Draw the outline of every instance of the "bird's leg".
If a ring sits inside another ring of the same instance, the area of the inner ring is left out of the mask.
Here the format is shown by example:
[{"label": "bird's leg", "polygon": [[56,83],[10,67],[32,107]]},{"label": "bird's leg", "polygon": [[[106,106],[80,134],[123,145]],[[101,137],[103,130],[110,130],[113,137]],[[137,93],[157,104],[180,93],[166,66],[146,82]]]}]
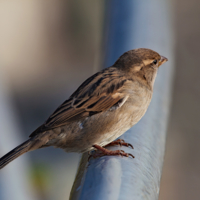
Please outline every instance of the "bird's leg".
[{"label": "bird's leg", "polygon": [[118,155],[127,157],[132,156],[134,159],[134,156],[132,154],[128,153],[126,153],[122,150],[113,150],[115,151],[109,150],[107,149],[95,144],[95,145],[92,146],[101,152],[100,153],[96,152],[96,153],[89,156],[88,160],[92,157],[94,158],[104,156],[108,155],[106,156],[111,156]]},{"label": "bird's leg", "polygon": [[117,140],[110,143],[106,145],[106,147],[109,146],[119,145],[122,146],[131,147],[133,150],[134,148],[130,143],[126,143],[123,139],[117,139]]}]

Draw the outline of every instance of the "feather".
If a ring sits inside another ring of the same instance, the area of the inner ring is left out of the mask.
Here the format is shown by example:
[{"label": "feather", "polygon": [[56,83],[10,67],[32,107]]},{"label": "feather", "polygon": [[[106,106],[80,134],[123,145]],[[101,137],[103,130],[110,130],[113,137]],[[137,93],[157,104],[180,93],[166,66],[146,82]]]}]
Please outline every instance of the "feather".
[{"label": "feather", "polygon": [[112,67],[109,68],[105,69],[100,73],[99,72],[95,74],[86,80],[70,97],[70,98],[60,105],[44,124],[34,131],[30,136],[31,138],[41,132],[48,130],[65,125],[72,122],[82,119],[110,109],[113,107],[116,109],[117,107],[121,106],[121,102],[125,102],[128,98],[128,94],[123,93],[122,87],[132,80],[127,79],[119,73],[120,72]]}]

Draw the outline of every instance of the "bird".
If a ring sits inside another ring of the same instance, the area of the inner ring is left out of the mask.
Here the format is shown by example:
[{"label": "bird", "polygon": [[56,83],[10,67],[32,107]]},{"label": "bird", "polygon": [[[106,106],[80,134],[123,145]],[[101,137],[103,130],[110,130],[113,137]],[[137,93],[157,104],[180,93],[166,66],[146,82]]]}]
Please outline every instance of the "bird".
[{"label": "bird", "polygon": [[[73,94],[56,109],[43,124],[36,129],[29,137],[29,139],[12,150],[0,158],[0,170],[9,163],[18,157],[27,152],[46,147],[52,146],[56,148],[60,148],[68,152],[79,152],[77,153],[89,152],[92,150],[98,150],[102,156],[119,155],[128,157],[130,155],[121,150],[112,151],[105,148],[106,146],[115,144],[115,140],[139,121],[144,116],[151,101],[153,93],[153,89],[155,80],[159,67],[169,59],[150,49],[144,48],[139,48],[128,51],[121,55],[113,65],[96,73],[84,81]],[[129,147],[129,144],[121,140],[117,140],[117,144],[123,144]]]}]

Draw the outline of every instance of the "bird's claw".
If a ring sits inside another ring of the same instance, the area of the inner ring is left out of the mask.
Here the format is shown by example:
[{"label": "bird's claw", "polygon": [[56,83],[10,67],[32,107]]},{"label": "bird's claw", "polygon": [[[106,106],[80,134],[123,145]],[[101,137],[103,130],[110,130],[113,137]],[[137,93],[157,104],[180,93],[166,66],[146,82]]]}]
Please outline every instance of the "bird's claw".
[{"label": "bird's claw", "polygon": [[96,152],[92,154],[88,157],[88,162],[92,156],[94,158],[105,156],[113,156],[115,155],[127,157],[132,156],[130,157],[135,158],[132,154],[128,153],[124,152],[126,151],[120,150],[116,150],[112,151],[104,148],[98,145],[94,145],[95,148],[101,152]]},{"label": "bird's claw", "polygon": [[118,145],[122,146],[131,147],[133,150],[134,148],[130,143],[126,143],[123,139],[119,139],[117,140],[112,142],[105,146],[111,146]]}]

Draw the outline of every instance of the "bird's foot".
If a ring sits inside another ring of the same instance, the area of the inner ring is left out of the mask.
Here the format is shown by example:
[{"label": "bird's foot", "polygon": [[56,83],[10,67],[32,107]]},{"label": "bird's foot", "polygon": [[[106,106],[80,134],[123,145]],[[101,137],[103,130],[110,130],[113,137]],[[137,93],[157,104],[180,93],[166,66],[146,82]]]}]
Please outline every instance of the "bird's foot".
[{"label": "bird's foot", "polygon": [[131,147],[133,150],[134,148],[130,143],[126,143],[123,139],[117,139],[117,140],[110,143],[106,145],[106,147],[109,146],[119,145],[122,146]]},{"label": "bird's foot", "polygon": [[114,156],[114,155],[127,157],[131,156],[131,157],[135,158],[132,154],[124,152],[123,150],[114,150],[114,151],[106,149],[98,145],[94,145],[92,146],[101,152],[96,152],[93,154],[89,156],[88,161],[91,157],[95,158],[104,156],[108,155],[106,156]]}]

